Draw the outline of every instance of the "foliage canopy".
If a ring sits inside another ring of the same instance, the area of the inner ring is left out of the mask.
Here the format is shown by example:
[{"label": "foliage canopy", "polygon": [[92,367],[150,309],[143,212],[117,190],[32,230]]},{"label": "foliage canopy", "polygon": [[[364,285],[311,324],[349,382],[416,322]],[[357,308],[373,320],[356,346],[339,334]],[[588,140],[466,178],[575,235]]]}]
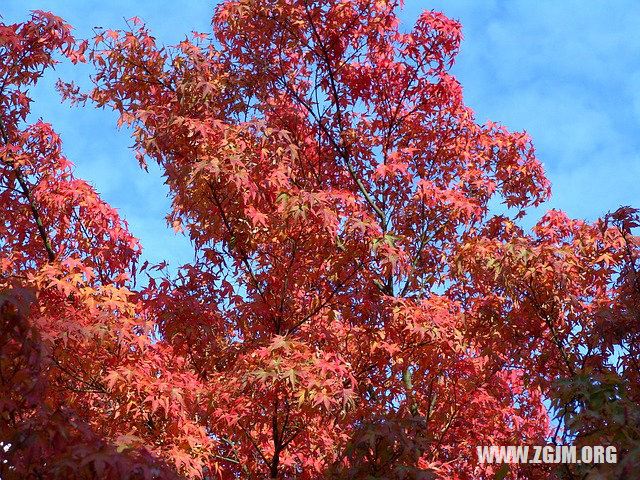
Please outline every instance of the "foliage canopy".
[{"label": "foliage canopy", "polygon": [[[129,30],[101,32],[90,44],[73,40],[68,25],[50,13],[37,12],[25,23],[0,26],[0,205],[4,216],[0,225],[0,476],[4,478],[432,479],[548,478],[554,465],[516,465],[498,473],[499,465],[476,463],[477,445],[543,444],[553,441],[617,445],[621,454],[618,465],[565,465],[555,471],[559,478],[627,478],[640,461],[639,297],[637,212],[627,206],[593,223],[570,219],[560,211],[549,211],[529,233],[517,224],[527,208],[547,200],[551,189],[528,137],[491,122],[480,126],[463,102],[461,86],[449,72],[461,40],[460,25],[436,12],[424,11],[411,31],[399,29],[397,0],[226,0],[214,13],[211,35],[197,34],[172,48],[159,47],[145,26],[133,18]],[[85,94],[71,84],[59,85],[64,98],[116,109],[120,125],[131,125],[139,163],[158,162],[172,195],[168,223],[191,238],[196,258],[170,278],[161,274],[162,266],[138,265],[141,248],[124,223],[87,183],[75,178],[57,135],[47,123],[26,124],[30,88],[60,54],[95,65],[94,90]],[[497,200],[510,207],[511,216],[494,214],[488,205]],[[134,276],[148,276],[145,287],[134,287]]]}]

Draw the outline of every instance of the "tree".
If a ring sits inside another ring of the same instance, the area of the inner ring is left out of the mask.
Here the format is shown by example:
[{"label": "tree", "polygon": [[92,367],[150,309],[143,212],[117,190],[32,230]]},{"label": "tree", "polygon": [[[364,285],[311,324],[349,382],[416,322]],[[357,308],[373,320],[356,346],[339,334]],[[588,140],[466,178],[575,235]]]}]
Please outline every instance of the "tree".
[{"label": "tree", "polygon": [[[120,478],[126,470],[142,477],[233,478],[378,478],[417,479],[548,478],[552,466],[477,464],[476,445],[544,444],[556,437],[543,401],[552,398],[566,423],[563,433],[578,442],[625,440],[625,449],[637,448],[637,427],[624,417],[616,428],[609,420],[638,402],[637,331],[625,326],[636,318],[636,248],[631,234],[635,212],[626,208],[592,225],[551,211],[529,234],[516,224],[528,208],[547,200],[551,189],[528,137],[492,123],[477,125],[450,70],[461,39],[459,24],[435,12],[424,12],[410,33],[401,31],[396,14],[400,1],[242,0],[223,2],[213,17],[213,37],[200,33],[172,48],[160,47],[137,18],[127,31],[104,31],[88,54],[96,69],[94,90],[85,95],[72,85],[60,85],[66,97],[116,109],[122,124],[130,125],[141,165],[153,160],[161,166],[173,200],[168,222],[191,238],[196,258],[171,278],[156,273],[163,265],[141,267],[149,284],[135,292],[130,281],[140,248],[113,211],[85,184],[72,178],[57,139],[44,124],[18,129],[29,105],[21,86],[35,79],[55,48],[80,61],[87,44],[74,44],[66,27],[54,17],[38,13],[32,21],[0,31],[10,61],[0,73],[11,80],[2,100],[4,129],[2,205],[13,214],[2,231],[4,295],[2,373],[37,370],[38,394],[29,404],[2,403],[9,426],[0,432],[14,469],[1,473]],[[51,451],[27,445],[19,431],[44,438],[55,428],[65,440]],[[13,398],[26,387],[7,375],[2,398]],[[488,202],[498,199],[510,207],[511,217],[492,214]],[[30,64],[20,54],[43,48],[46,56]],[[39,300],[28,313],[23,300],[31,286]],[[625,348],[622,368],[612,368],[614,348]],[[42,363],[33,364],[22,346],[34,344]],[[30,45],[42,29],[50,28],[53,38]],[[575,468],[566,465],[556,473],[574,479]]]},{"label": "tree", "polygon": [[[145,394],[155,398],[180,387],[186,375],[170,356],[168,347],[153,344],[150,334],[151,322],[133,299],[133,293],[125,288],[141,249],[113,209],[103,202],[88,184],[73,177],[69,161],[61,154],[61,142],[49,124],[23,125],[30,106],[28,91],[45,69],[55,64],[54,55],[58,51],[75,61],[82,60],[84,45],[76,45],[67,26],[59,17],[36,11],[28,22],[12,25],[0,25],[0,176],[0,204],[3,216],[0,225],[0,438],[0,476],[3,480],[37,478],[172,478],[174,471],[150,454],[135,437],[126,435],[150,422],[141,406]],[[187,429],[190,425],[176,402],[166,414],[168,425],[177,429],[175,435],[196,436],[175,428]],[[118,372],[127,371],[136,378],[135,387],[121,393],[112,384]]]}]

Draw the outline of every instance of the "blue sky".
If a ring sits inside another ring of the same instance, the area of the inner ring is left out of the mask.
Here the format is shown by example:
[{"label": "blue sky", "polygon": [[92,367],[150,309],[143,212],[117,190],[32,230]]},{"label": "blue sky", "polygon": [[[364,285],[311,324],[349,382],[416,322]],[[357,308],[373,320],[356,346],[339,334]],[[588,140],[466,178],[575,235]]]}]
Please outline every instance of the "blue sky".
[{"label": "blue sky", "polygon": [[[465,101],[475,112],[479,123],[488,119],[501,122],[512,130],[526,130],[531,136],[553,186],[553,199],[525,222],[529,225],[550,207],[564,210],[572,217],[593,219],[621,205],[640,206],[640,2],[636,0],[599,1],[553,0],[407,0],[400,18],[408,28],[423,8],[436,9],[462,22],[465,39],[453,71],[464,87]],[[139,169],[130,148],[129,132],[115,130],[115,115],[110,111],[62,106],[53,86],[58,77],[84,84],[91,68],[62,65],[45,77],[34,93],[33,121],[39,117],[52,124],[63,139],[65,155],[76,165],[76,174],[92,183],[107,201],[129,222],[132,233],[142,239],[145,258],[153,263],[166,259],[174,265],[191,260],[192,250],[186,238],[174,235],[163,221],[170,205],[158,169],[151,168],[148,174]],[[136,15],[146,21],[160,42],[174,45],[192,30],[208,31],[214,0],[150,1],[103,0],[99,1],[3,0],[0,12],[6,23],[25,20],[32,9],[50,10],[74,26],[77,37],[91,37],[93,27],[123,28],[125,19]]]}]

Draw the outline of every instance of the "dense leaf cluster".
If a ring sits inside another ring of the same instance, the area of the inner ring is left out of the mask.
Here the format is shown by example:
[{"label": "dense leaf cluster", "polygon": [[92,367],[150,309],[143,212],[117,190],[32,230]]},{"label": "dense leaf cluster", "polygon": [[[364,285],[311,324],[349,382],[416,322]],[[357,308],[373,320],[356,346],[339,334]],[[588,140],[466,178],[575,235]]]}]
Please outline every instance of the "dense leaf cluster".
[{"label": "dense leaf cluster", "polygon": [[[436,12],[424,11],[411,31],[399,29],[398,0],[226,0],[214,12],[211,35],[200,33],[172,48],[161,47],[137,18],[126,31],[104,31],[90,43],[75,42],[63,20],[41,11],[20,25],[0,25],[0,317],[0,478],[12,478],[434,479],[548,478],[554,468],[558,478],[630,478],[640,462],[640,273],[637,211],[625,207],[590,224],[551,210],[529,233],[517,224],[527,209],[549,198],[550,187],[528,137],[493,123],[479,125],[462,99],[462,88],[449,72],[461,40],[460,25]],[[173,198],[168,223],[191,238],[196,256],[172,278],[161,275],[162,265],[137,267],[141,247],[118,216],[87,183],[75,178],[50,124],[25,125],[30,104],[29,89],[60,54],[95,65],[94,89],[84,94],[72,84],[59,85],[66,99],[115,108],[122,124],[131,125],[139,163],[157,162]],[[618,465],[577,466],[477,464],[476,445],[537,445],[561,441],[582,444],[613,444],[621,450]],[[488,206],[496,200],[506,203],[512,216],[496,215]],[[146,287],[134,288],[131,277],[147,275]]]}]

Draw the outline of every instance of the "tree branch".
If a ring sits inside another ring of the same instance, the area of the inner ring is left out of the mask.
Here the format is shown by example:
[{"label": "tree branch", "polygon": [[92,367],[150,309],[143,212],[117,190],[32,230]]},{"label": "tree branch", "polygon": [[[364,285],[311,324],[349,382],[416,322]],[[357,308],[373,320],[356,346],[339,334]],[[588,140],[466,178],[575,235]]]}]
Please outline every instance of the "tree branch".
[{"label": "tree branch", "polygon": [[[53,262],[55,259],[55,254],[48,235],[32,196],[27,183],[19,167],[8,160],[3,160],[3,163],[12,169],[20,186],[21,192],[29,204],[30,210],[37,227],[40,236],[44,244],[47,255],[49,261]],[[9,138],[2,121],[0,121],[0,132],[3,143],[5,146],[9,144]]]}]

